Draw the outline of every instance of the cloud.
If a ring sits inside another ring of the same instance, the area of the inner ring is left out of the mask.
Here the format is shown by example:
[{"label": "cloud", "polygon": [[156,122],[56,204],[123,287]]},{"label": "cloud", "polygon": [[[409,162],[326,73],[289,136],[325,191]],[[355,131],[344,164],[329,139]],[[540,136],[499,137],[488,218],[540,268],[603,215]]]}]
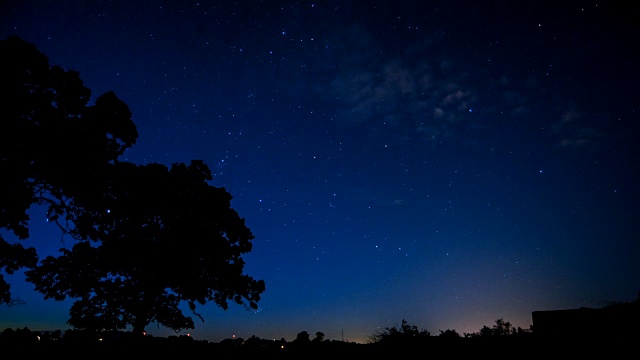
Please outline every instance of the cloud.
[{"label": "cloud", "polygon": [[461,123],[476,99],[474,92],[465,81],[463,72],[456,73],[455,68],[450,62],[441,61],[434,66],[426,54],[422,61],[400,60],[398,57],[356,64],[346,67],[330,82],[328,94],[337,101],[339,120],[344,126],[362,126],[374,137],[384,136],[403,142],[413,138],[423,141],[441,140],[443,135],[464,129],[464,126],[456,127]]},{"label": "cloud", "polygon": [[584,148],[592,146],[599,140],[601,136],[597,130],[593,128],[581,128],[573,130],[569,137],[564,138],[559,141],[558,145],[565,148],[576,149],[580,148]]},{"label": "cloud", "polygon": [[562,138],[557,143],[558,146],[569,149],[583,149],[594,145],[600,140],[601,135],[595,127],[589,125],[589,116],[583,113],[575,106],[571,106],[562,113],[557,121],[552,126],[553,133],[557,136]]}]

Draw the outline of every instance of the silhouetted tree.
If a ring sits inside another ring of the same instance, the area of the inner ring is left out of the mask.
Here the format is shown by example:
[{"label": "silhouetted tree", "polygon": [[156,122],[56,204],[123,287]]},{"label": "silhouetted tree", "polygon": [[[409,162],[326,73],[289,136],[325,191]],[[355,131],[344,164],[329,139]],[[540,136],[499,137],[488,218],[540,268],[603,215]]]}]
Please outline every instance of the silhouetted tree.
[{"label": "silhouetted tree", "polygon": [[94,203],[101,205],[98,211],[89,211],[85,208],[77,209],[69,215],[76,226],[69,231],[80,241],[70,249],[61,249],[62,255],[58,257],[47,256],[36,268],[26,272],[27,278],[45,297],[60,300],[70,297],[77,299],[71,307],[69,324],[77,328],[93,330],[114,330],[132,326],[134,333],[142,334],[149,323],[155,322],[176,331],[195,327],[192,318],[184,315],[179,306],[184,300],[195,315],[202,319],[196,312],[196,305],[212,301],[226,310],[229,300],[255,310],[265,283],[243,274],[244,264],[242,255],[251,250],[253,235],[243,219],[230,207],[231,195],[224,189],[209,185],[207,181],[211,180],[210,170],[203,162],[193,160],[190,165],[178,163],[169,168],[160,164],[139,165],[120,163],[114,167],[106,187],[95,194]]},{"label": "silhouetted tree", "polygon": [[500,336],[516,334],[516,330],[512,328],[511,322],[506,321],[502,318],[500,318],[495,321],[495,325],[491,328],[485,325],[476,333],[465,334],[465,337],[471,338],[476,337]]},{"label": "silhouetted tree", "polygon": [[[9,244],[0,234],[0,303],[4,303],[8,305],[14,305],[22,302],[21,300],[12,298],[10,289],[10,285],[6,280],[3,273],[12,274],[17,270],[24,267],[33,268],[37,262],[37,256],[34,248],[26,248],[21,244]],[[20,239],[25,239],[21,235]]]},{"label": "silhouetted tree", "polygon": [[[175,330],[193,327],[193,319],[183,315],[178,306],[184,300],[197,317],[196,305],[212,301],[227,310],[229,300],[255,310],[265,283],[243,274],[244,264],[242,255],[250,251],[253,235],[230,205],[231,195],[224,189],[209,185],[212,173],[202,161],[195,160],[189,165],[178,163],[169,168],[158,164],[139,166],[118,160],[125,150],[134,144],[138,135],[128,107],[112,91],[98,97],[93,106],[87,106],[91,91],[83,85],[77,72],[49,65],[48,59],[33,46],[15,36],[0,42],[2,87],[0,103],[4,112],[0,125],[0,228],[11,231],[21,240],[28,238],[29,208],[36,203],[47,208],[47,217],[77,241],[71,248],[62,248],[60,257],[49,256],[39,264],[35,250],[0,239],[0,271],[7,274],[26,267],[27,280],[48,298],[60,300],[70,297],[76,299],[71,308],[69,324],[79,329],[91,331],[121,329],[131,325],[135,333],[143,333],[146,325],[154,321]],[[0,301],[14,304],[8,283],[0,273]]]},{"label": "silhouetted tree", "polygon": [[310,343],[310,334],[306,331],[302,331],[297,334],[296,339],[294,339],[294,343],[299,344],[306,344]]},{"label": "silhouetted tree", "polygon": [[440,332],[439,337],[451,339],[456,338],[461,338],[461,336],[456,330],[450,329],[448,329],[444,331],[440,330]]},{"label": "silhouetted tree", "polygon": [[390,345],[405,345],[409,343],[415,343],[428,338],[432,335],[425,329],[420,330],[414,325],[409,324],[404,318],[400,328],[394,327],[386,328],[382,331],[376,333],[370,337],[371,343],[376,343]]},{"label": "silhouetted tree", "polygon": [[[102,180],[105,166],[115,162],[120,155],[137,140],[137,134],[128,107],[111,92],[101,95],[93,106],[87,106],[91,94],[89,89],[84,86],[77,72],[64,70],[57,66],[50,66],[47,58],[32,45],[17,37],[13,36],[0,41],[0,88],[0,104],[3,114],[0,124],[0,171],[2,175],[0,187],[0,229],[6,229],[20,240],[29,238],[27,210],[34,204],[40,204],[48,207],[50,219],[56,221],[65,214],[68,205],[85,206],[80,204],[90,196],[94,182]],[[22,267],[31,268],[37,263],[36,249],[24,247],[21,243],[11,244],[0,236],[0,302],[12,304],[16,300],[11,298],[10,287],[1,272],[11,274]]]},{"label": "silhouetted tree", "polygon": [[321,332],[316,332],[315,337],[312,341],[312,342],[317,343],[319,343],[323,341],[325,336],[325,334]]},{"label": "silhouetted tree", "polygon": [[510,322],[503,320],[505,319],[499,318],[501,319],[497,319],[495,325],[493,326],[494,334],[499,336],[506,335],[510,335],[514,332],[512,326]]}]

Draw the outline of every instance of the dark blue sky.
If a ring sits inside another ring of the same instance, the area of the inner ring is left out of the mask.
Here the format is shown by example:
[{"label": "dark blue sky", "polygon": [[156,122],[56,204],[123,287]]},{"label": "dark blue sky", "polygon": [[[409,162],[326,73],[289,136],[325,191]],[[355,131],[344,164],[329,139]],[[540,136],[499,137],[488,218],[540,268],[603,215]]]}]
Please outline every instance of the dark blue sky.
[{"label": "dark blue sky", "polygon": [[[293,340],[299,331],[323,332],[327,338],[364,342],[377,331],[406,321],[434,334],[447,329],[470,334],[500,318],[529,329],[532,311],[601,306],[610,301],[633,301],[640,290],[640,214],[639,101],[639,56],[635,53],[640,24],[622,4],[592,1],[533,2],[511,1],[200,1],[3,1],[0,7],[0,36],[17,35],[36,46],[55,65],[78,71],[94,98],[111,89],[130,107],[140,138],[124,157],[134,163],[206,161],[214,173],[213,185],[224,187],[233,195],[232,205],[255,235],[253,251],[245,256],[247,274],[267,282],[258,313],[237,306],[225,311],[211,304],[199,310],[206,320],[190,332],[195,338],[216,341],[235,336]],[[18,276],[11,277],[14,295],[27,301],[25,305],[0,308],[0,328],[66,329],[70,302],[46,301]],[[61,246],[59,232],[34,208],[31,238],[26,242],[52,254]],[[150,326],[147,331],[158,336],[172,335],[169,330]]]}]

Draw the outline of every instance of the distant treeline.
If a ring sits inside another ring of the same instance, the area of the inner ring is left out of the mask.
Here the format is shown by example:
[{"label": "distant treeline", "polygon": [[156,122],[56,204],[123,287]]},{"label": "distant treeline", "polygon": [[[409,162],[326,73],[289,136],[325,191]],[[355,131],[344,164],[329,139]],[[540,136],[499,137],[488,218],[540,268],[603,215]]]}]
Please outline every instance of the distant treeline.
[{"label": "distant treeline", "polygon": [[235,357],[273,355],[280,357],[314,355],[346,355],[378,357],[384,355],[436,353],[450,357],[471,356],[498,356],[515,354],[527,358],[537,358],[565,356],[572,358],[600,354],[609,358],[637,351],[637,345],[640,339],[640,295],[636,301],[611,303],[599,309],[586,308],[563,310],[533,312],[534,324],[528,329],[516,328],[502,318],[496,320],[493,326],[484,326],[477,332],[460,334],[454,329],[441,330],[435,335],[410,323],[403,319],[400,326],[387,327],[371,336],[366,344],[325,339],[324,333],[317,331],[313,337],[306,331],[300,331],[293,341],[262,339],[254,335],[247,339],[236,338],[215,342],[194,339],[186,335],[162,337],[127,331],[104,331],[100,332],[78,329],[47,331],[33,331],[28,328],[6,329],[0,333],[0,356],[15,355],[24,357],[60,355],[67,359],[93,357],[111,357],[132,354],[144,356],[193,356],[205,354],[229,355]]},{"label": "distant treeline", "polygon": [[372,335],[367,344],[324,339],[323,332],[317,332],[313,338],[305,331],[299,332],[293,341],[262,339],[258,337],[226,339],[220,342],[197,340],[185,335],[164,337],[144,336],[130,332],[118,331],[98,333],[81,330],[32,331],[28,328],[18,329],[5,329],[0,335],[0,356],[10,355],[51,357],[57,355],[70,359],[90,356],[109,357],[133,354],[148,356],[174,356],[229,355],[235,357],[273,355],[280,357],[311,355],[342,355],[373,356],[405,354],[445,354],[449,356],[492,356],[514,354],[522,355],[526,358],[533,357],[556,356],[563,354],[570,356],[602,354],[610,356],[636,350],[637,334],[582,335],[578,336],[567,326],[567,333],[550,336],[537,334],[533,329],[512,328],[509,322],[499,318],[492,327],[484,326],[477,332],[460,335],[454,330],[441,331],[436,336],[403,320],[400,327],[390,327]]}]

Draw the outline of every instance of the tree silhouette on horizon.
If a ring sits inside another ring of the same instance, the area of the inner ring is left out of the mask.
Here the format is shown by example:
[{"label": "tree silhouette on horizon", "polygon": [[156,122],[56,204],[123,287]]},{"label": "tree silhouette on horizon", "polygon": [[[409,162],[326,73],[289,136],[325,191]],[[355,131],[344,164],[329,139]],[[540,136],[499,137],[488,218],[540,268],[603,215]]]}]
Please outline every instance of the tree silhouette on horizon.
[{"label": "tree silhouette on horizon", "polygon": [[[0,43],[6,58],[1,71],[12,80],[3,85],[3,93],[13,93],[11,97],[2,96],[10,114],[1,124],[0,170],[14,175],[1,186],[0,228],[11,230],[22,240],[28,239],[28,210],[33,204],[46,205],[48,220],[56,222],[64,233],[72,236],[76,243],[70,248],[60,248],[60,256],[49,256],[38,263],[35,250],[0,239],[0,249],[8,246],[23,252],[0,252],[0,270],[10,273],[21,267],[27,268],[26,277],[46,299],[62,300],[68,297],[75,299],[70,311],[69,324],[78,329],[95,330],[120,330],[132,325],[134,333],[141,334],[149,323],[155,322],[176,331],[195,327],[192,318],[184,315],[178,305],[186,301],[192,313],[204,321],[196,311],[197,304],[215,303],[226,310],[230,301],[255,310],[266,284],[243,273],[245,264],[242,255],[252,250],[253,234],[230,204],[232,197],[225,189],[209,185],[212,177],[208,167],[202,160],[192,160],[190,164],[176,163],[170,167],[160,164],[138,165],[118,160],[119,156],[137,140],[137,132],[127,105],[110,92],[97,98],[95,105],[87,106],[90,94],[76,72],[48,66],[48,59],[33,46],[14,36]],[[4,278],[0,278],[0,293],[4,302],[10,303],[10,291]],[[13,195],[11,186],[19,190]]]}]

